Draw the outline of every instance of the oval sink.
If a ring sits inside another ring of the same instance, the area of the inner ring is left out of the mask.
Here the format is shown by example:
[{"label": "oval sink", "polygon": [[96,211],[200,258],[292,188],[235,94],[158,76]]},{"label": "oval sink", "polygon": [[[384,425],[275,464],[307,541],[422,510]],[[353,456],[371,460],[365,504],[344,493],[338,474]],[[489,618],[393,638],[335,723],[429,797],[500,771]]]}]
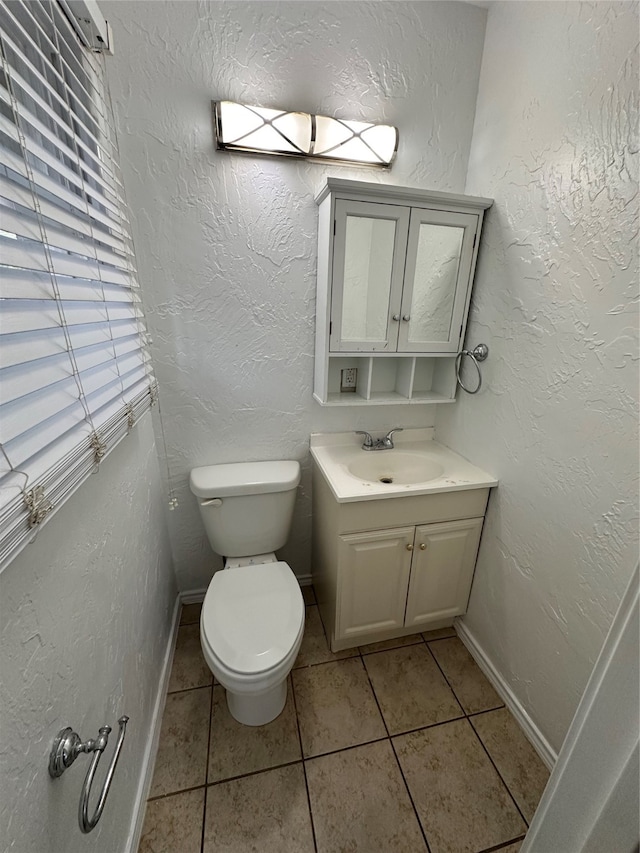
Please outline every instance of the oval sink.
[{"label": "oval sink", "polygon": [[442,476],[445,468],[437,462],[430,460],[419,454],[385,450],[370,452],[346,466],[350,474],[359,479],[369,482],[400,485],[426,482]]}]

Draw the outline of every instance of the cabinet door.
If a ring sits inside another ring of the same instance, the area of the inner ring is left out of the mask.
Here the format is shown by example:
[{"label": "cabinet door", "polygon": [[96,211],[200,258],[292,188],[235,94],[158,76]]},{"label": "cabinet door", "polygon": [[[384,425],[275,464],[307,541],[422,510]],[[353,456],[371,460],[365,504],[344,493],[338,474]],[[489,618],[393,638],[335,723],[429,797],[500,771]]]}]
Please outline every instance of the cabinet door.
[{"label": "cabinet door", "polygon": [[478,215],[444,212],[413,208],[411,214],[405,275],[399,329],[398,351],[409,352],[456,353],[460,347],[468,292],[469,292],[475,235],[478,227]]},{"label": "cabinet door", "polygon": [[357,352],[396,351],[398,335],[404,266],[409,220],[409,208],[384,204],[337,200],[335,204],[335,227],[331,304],[330,351]]},{"label": "cabinet door", "polygon": [[414,557],[412,565],[407,602],[405,626],[420,625],[466,613],[483,521],[483,517],[466,520],[426,525],[416,528]]},{"label": "cabinet door", "polygon": [[337,599],[338,618],[336,628],[337,639],[355,638],[373,632],[403,627],[415,527],[341,536],[339,544],[339,585]]}]

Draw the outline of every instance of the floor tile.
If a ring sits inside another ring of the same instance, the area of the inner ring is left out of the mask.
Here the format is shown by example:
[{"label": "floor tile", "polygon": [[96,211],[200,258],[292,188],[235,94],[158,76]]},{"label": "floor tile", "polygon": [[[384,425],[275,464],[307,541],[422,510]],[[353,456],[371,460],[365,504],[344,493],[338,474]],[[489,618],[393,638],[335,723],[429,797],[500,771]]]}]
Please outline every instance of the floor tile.
[{"label": "floor tile", "polygon": [[549,777],[548,770],[508,709],[505,708],[474,716],[470,720],[494,762],[498,770],[524,815],[527,821],[531,821]]},{"label": "floor tile", "polygon": [[203,853],[287,853],[313,853],[314,846],[303,767],[301,763],[221,783],[207,788],[207,796]]},{"label": "floor tile", "polygon": [[452,638],[431,643],[429,647],[450,684],[461,704],[467,713],[472,713],[504,706],[504,704],[461,641],[457,638]]},{"label": "floor tile", "polygon": [[341,661],[293,671],[293,682],[304,756],[311,756],[371,741],[386,736],[386,731],[362,662],[359,656],[357,659]]},{"label": "floor tile", "polygon": [[422,632],[422,636],[425,641],[455,637],[457,636],[455,629],[451,626],[446,628],[437,629],[430,631]]},{"label": "floor tile", "polygon": [[199,623],[202,606],[202,602],[197,603],[182,605],[180,620],[180,625]]},{"label": "floor tile", "polygon": [[463,716],[463,711],[424,643],[364,656],[365,665],[390,734],[396,734]]},{"label": "floor tile", "polygon": [[168,695],[164,712],[153,778],[149,796],[154,797],[205,784],[211,696],[211,688],[202,688]]},{"label": "floor tile", "polygon": [[214,688],[209,758],[208,783],[213,782],[269,768],[301,759],[301,755],[292,689],[289,683],[287,702],[283,711],[276,719],[267,725],[254,727],[240,724],[231,715],[227,706],[225,691],[221,685]]},{"label": "floor tile", "polygon": [[305,605],[316,605],[316,600],[315,593],[312,585],[306,585],[301,587],[303,598]]},{"label": "floor tile", "polygon": [[523,839],[505,847],[499,849],[498,853],[518,853],[523,843]]},{"label": "floor tile", "polygon": [[427,850],[418,822],[389,741],[386,740],[306,761],[306,771],[318,853],[338,853],[342,851],[361,851],[365,853],[416,853]]},{"label": "floor tile", "polygon": [[386,650],[422,643],[422,638],[421,634],[414,634],[407,636],[398,638],[369,644],[360,647],[359,651],[362,655]]},{"label": "floor tile", "polygon": [[409,787],[432,853],[471,853],[509,841],[525,833],[526,827],[513,802],[467,720],[459,720],[397,737],[393,740],[404,775]]},{"label": "floor tile", "polygon": [[358,648],[351,649],[336,653],[331,652],[325,637],[324,631],[317,605],[306,607],[305,629],[301,647],[294,668],[352,657],[358,655]]},{"label": "floor tile", "polygon": [[200,627],[198,623],[179,626],[178,635],[169,683],[168,693],[210,685],[213,679],[212,674],[203,656],[200,641]]},{"label": "floor tile", "polygon": [[147,805],[142,835],[137,853],[174,853],[178,850],[182,853],[200,853],[204,807],[205,787],[151,801]]}]

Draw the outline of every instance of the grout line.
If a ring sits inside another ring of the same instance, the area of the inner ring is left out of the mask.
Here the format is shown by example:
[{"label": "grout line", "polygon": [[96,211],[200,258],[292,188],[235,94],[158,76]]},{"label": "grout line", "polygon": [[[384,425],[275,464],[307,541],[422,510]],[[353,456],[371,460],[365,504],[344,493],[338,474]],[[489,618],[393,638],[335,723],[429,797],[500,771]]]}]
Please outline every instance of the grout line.
[{"label": "grout line", "polygon": [[[213,682],[211,688],[210,708],[207,747],[207,751],[205,775],[205,783],[208,782],[210,750],[212,727],[214,700],[214,695]],[[201,853],[204,853],[206,817],[206,810],[207,792],[205,788],[203,809],[201,843]]]},{"label": "grout line", "polygon": [[293,682],[293,678],[290,674],[289,679],[293,700],[295,717],[301,756],[305,783],[312,834],[314,849],[317,853],[317,843],[313,815],[310,796],[309,787],[303,751],[301,732],[297,709],[297,704],[295,696],[295,692]]},{"label": "grout line", "polygon": [[519,805],[493,759],[488,749],[484,743],[470,720],[468,720],[470,726],[476,737],[480,743],[482,748],[486,754],[495,770],[499,778],[516,807],[516,808],[527,828],[529,827],[529,823],[521,810]]},{"label": "grout line", "polygon": [[389,731],[384,715],[381,708],[372,682],[364,660],[364,656],[360,652],[360,658],[369,682],[370,687],[387,733],[387,737],[396,761],[397,766],[415,815],[418,825],[426,846],[427,853],[431,853],[430,847],[421,821],[412,795],[405,777],[392,740]]},{"label": "grout line", "polygon": [[456,693],[453,687],[439,663],[436,657],[433,653],[429,646],[429,642],[425,641],[428,651],[445,681],[452,693],[461,710],[465,717],[469,716],[466,711]]},{"label": "grout line", "polygon": [[395,651],[402,648],[408,648],[415,645],[419,645],[423,642],[422,638],[411,643],[405,643],[401,645],[397,646],[390,647],[385,649],[378,649],[370,651],[361,651],[365,646],[361,647],[357,647],[359,651],[359,654],[363,657],[372,655],[377,654],[381,654],[385,652],[391,651]]},{"label": "grout line", "polygon": [[235,776],[227,777],[207,783],[206,787],[209,788],[224,784],[228,782],[237,781],[246,778],[254,776],[274,770],[280,769],[301,763],[303,759],[297,759],[270,766],[269,766]]},{"label": "grout line", "polygon": [[183,693],[205,688],[210,688],[215,685],[213,685],[213,680],[209,684],[199,685],[193,687],[185,688],[177,690],[167,691],[167,696],[174,695],[178,693]]},{"label": "grout line", "polygon": [[202,785],[198,785],[185,788],[148,798],[147,803],[165,799],[177,795],[190,792],[204,788],[206,788],[206,784]]},{"label": "grout line", "polygon": [[465,720],[466,716],[463,715],[438,722],[429,724],[412,729],[395,733],[390,735],[391,739],[402,737],[406,735],[446,725],[453,722]]}]

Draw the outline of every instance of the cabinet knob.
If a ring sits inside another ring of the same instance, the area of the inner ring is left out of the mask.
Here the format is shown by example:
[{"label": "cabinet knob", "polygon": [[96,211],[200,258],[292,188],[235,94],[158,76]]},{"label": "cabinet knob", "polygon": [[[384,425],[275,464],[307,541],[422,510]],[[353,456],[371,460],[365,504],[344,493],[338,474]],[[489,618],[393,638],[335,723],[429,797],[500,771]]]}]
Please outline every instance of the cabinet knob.
[{"label": "cabinet knob", "polygon": [[410,315],[406,314],[407,315],[403,315],[402,319],[404,320],[402,321],[409,322],[410,320]]},{"label": "cabinet knob", "polygon": [[425,543],[421,543],[420,546],[420,550],[426,550],[426,545]]},{"label": "cabinet knob", "polygon": [[412,551],[414,546],[410,543],[409,542],[406,546],[406,548],[408,551]]},{"label": "cabinet knob", "polygon": [[400,319],[400,315],[396,314],[392,315],[392,320],[396,322],[398,322]]}]

